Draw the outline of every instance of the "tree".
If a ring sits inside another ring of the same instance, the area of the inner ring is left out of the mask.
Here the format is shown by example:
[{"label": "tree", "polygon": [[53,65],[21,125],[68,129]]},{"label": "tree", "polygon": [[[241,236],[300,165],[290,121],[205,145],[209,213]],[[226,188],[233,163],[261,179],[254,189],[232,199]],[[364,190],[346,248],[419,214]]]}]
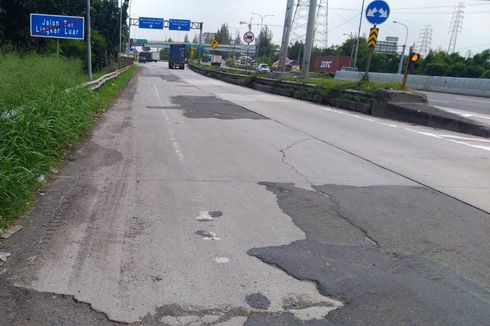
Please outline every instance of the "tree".
[{"label": "tree", "polygon": [[196,34],[195,34],[193,38],[192,43],[197,44],[198,42],[198,38]]},{"label": "tree", "polygon": [[238,45],[242,44],[242,40],[239,32],[237,32],[235,39],[234,38],[233,44]]},{"label": "tree", "polygon": [[[37,12],[61,15],[86,16],[86,0],[23,0],[21,1],[6,1],[1,3],[0,18],[0,44],[4,47],[21,53],[34,51],[40,54],[46,54],[55,51],[55,40],[51,39],[31,37],[29,31],[29,13]],[[119,8],[119,0],[93,0],[91,9],[93,38],[94,68],[99,69],[116,59],[119,48],[119,14],[122,9],[123,35],[123,41],[128,39],[127,12],[129,0],[124,0],[121,8]],[[84,41],[61,40],[61,51],[62,55],[76,56],[85,59],[86,54]]]},{"label": "tree", "polygon": [[222,24],[222,25],[215,35],[214,38],[221,44],[231,44],[231,35],[229,29],[228,24]]},{"label": "tree", "polygon": [[270,55],[272,51],[272,39],[273,35],[271,30],[270,29],[266,24],[261,30],[258,37],[257,38],[256,42],[257,46],[257,57],[266,56],[270,56]]},{"label": "tree", "polygon": [[186,32],[184,39],[184,43],[189,43],[189,38],[187,33]]}]

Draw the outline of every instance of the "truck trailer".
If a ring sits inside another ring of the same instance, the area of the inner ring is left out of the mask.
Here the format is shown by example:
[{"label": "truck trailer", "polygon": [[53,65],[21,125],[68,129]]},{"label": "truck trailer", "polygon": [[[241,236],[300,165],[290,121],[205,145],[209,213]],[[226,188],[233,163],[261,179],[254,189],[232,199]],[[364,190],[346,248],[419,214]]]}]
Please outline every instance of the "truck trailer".
[{"label": "truck trailer", "polygon": [[185,69],[185,63],[186,59],[185,57],[186,49],[185,44],[172,44],[170,45],[169,58],[169,69],[174,69],[176,68],[181,69]]}]

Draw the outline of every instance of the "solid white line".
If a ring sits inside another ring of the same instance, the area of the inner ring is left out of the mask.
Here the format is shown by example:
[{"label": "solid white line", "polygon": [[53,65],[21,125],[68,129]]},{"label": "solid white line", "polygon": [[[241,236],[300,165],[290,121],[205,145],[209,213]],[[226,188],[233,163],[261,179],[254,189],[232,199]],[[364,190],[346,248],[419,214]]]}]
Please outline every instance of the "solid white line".
[{"label": "solid white line", "polygon": [[453,99],[460,100],[474,102],[488,104],[490,104],[490,100],[481,100],[469,98],[457,97],[456,97]]},{"label": "solid white line", "polygon": [[432,133],[420,131],[413,129],[409,128],[405,128],[405,130],[417,133],[418,134],[419,134],[432,137],[440,139],[442,139],[443,138],[438,135]]},{"label": "solid white line", "polygon": [[460,144],[475,148],[485,150],[490,152],[490,146],[484,146],[474,145],[459,141],[451,139],[446,139],[449,141]]},{"label": "solid white line", "polygon": [[[428,136],[434,138],[449,141],[463,145],[478,149],[481,149],[486,151],[490,151],[490,147],[484,146],[475,145],[464,142],[459,141],[452,139],[444,138],[444,136],[428,132],[425,132],[409,128],[404,128],[404,130],[416,133],[420,135]],[[398,128],[398,126],[382,122],[377,121],[371,118],[366,118],[359,115],[332,109],[328,108],[320,108],[326,111],[333,112],[340,114],[358,118],[364,120],[391,127],[396,126],[394,127]]]},{"label": "solid white line", "polygon": [[429,99],[429,102],[434,102],[446,104],[450,104],[452,102],[446,101],[433,100]]},{"label": "solid white line", "polygon": [[463,140],[473,141],[482,142],[486,142],[490,143],[490,140],[481,138],[462,137],[461,136],[449,135],[439,135],[442,137],[447,138],[451,138]]}]

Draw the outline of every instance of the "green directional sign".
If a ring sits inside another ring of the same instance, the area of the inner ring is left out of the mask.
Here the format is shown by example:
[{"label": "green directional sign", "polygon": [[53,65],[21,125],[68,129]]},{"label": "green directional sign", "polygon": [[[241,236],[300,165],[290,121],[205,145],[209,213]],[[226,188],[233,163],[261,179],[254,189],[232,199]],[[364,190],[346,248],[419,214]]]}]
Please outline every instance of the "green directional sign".
[{"label": "green directional sign", "polygon": [[136,39],[136,43],[134,43],[138,46],[143,46],[147,44],[148,42],[148,40],[146,39]]}]

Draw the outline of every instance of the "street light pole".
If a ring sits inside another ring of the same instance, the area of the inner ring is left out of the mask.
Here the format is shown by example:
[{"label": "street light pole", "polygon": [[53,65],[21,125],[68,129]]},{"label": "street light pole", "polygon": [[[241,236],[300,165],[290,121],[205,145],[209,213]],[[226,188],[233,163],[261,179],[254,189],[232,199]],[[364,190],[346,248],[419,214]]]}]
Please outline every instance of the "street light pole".
[{"label": "street light pole", "polygon": [[359,41],[361,29],[363,16],[364,10],[365,0],[363,0],[362,3],[361,11],[360,16],[359,27],[357,37],[355,53],[354,60],[354,65],[353,65],[356,70],[357,66],[357,61],[359,45]]},{"label": "street light pole", "polygon": [[397,73],[401,75],[404,61],[405,52],[408,39],[408,32],[409,34],[408,26],[405,24],[397,21],[393,21],[393,23],[398,24],[399,24],[405,27],[406,31],[406,36],[405,41],[403,45],[402,50],[400,61]]},{"label": "street light pole", "polygon": [[93,77],[92,74],[92,63],[91,42],[91,16],[90,12],[91,8],[90,0],[87,0],[87,55],[88,75],[88,80],[91,81]]},{"label": "street light pole", "polygon": [[119,14],[120,12],[119,23],[119,53],[122,53],[122,4],[123,0],[121,0],[120,3]]},{"label": "street light pole", "polygon": [[253,12],[250,14],[259,16],[261,19],[260,28],[259,33],[256,39],[257,50],[257,54],[256,55],[258,60],[259,54],[260,44],[260,40],[258,36],[260,36],[260,32],[262,31],[263,26],[263,22],[266,17],[272,17],[275,15],[262,15],[258,13]]},{"label": "street light pole", "polygon": [[129,20],[128,33],[128,55],[131,48],[131,23],[132,25],[131,16],[131,10],[132,0],[130,0],[129,3],[129,9],[128,16]]}]

